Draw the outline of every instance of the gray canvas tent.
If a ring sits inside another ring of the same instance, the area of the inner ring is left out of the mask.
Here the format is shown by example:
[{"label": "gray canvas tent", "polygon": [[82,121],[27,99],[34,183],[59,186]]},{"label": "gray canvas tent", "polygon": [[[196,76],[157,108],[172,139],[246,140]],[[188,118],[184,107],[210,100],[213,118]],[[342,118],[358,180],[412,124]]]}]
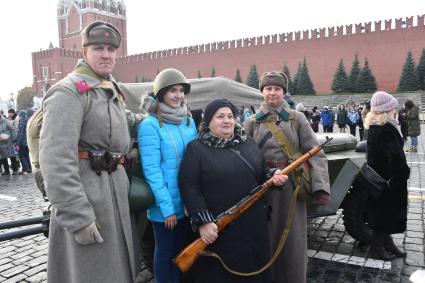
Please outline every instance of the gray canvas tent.
[{"label": "gray canvas tent", "polygon": [[[253,106],[256,110],[263,99],[259,91],[246,85],[237,82],[223,77],[210,78],[190,79],[191,91],[188,95],[187,98],[192,110],[198,110],[203,109],[208,102],[216,98],[225,98],[231,101],[238,107],[245,106]],[[125,93],[125,102],[128,108],[133,112],[138,113],[143,112],[140,108],[141,96],[149,92],[153,91],[153,82],[148,83],[120,83],[119,85]]]}]

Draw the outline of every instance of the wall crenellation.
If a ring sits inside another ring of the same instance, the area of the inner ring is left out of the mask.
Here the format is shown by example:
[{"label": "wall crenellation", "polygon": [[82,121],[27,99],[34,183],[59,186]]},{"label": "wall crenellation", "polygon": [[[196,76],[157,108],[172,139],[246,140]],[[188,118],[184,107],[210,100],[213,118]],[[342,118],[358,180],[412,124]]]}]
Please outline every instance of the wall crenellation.
[{"label": "wall crenellation", "polygon": [[80,51],[74,49],[70,49],[55,47],[56,48],[52,48],[35,52],[32,53],[32,56],[37,59],[53,57],[57,52],[60,56],[64,57],[73,58],[78,58],[76,59],[82,58],[82,55]]},{"label": "wall crenellation", "polygon": [[[333,38],[337,38],[345,36],[353,36],[361,34],[376,32],[383,32],[392,31],[400,29],[409,29],[417,27],[424,27],[425,19],[425,15],[418,15],[416,25],[414,22],[414,16],[388,20],[345,25],[315,29],[282,33],[224,41],[214,42],[203,44],[169,49],[138,54],[133,56],[121,57],[117,59],[117,63],[124,62],[137,62],[145,60],[154,60],[168,57],[213,52],[219,52],[224,50],[233,49],[254,47],[263,45],[282,44],[294,41],[313,40]],[[381,26],[384,22],[384,27]]]}]

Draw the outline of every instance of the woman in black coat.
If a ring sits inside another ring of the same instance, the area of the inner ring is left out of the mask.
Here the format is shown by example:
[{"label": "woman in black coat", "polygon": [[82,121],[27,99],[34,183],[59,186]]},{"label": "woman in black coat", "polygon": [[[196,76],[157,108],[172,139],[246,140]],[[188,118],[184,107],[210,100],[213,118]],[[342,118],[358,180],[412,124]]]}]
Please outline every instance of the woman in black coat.
[{"label": "woman in black coat", "polygon": [[367,114],[365,121],[365,128],[368,128],[367,149],[367,162],[373,169],[385,179],[390,181],[390,186],[383,192],[382,196],[376,199],[369,196],[367,211],[368,211],[368,226],[374,230],[371,246],[372,255],[376,258],[387,260],[397,257],[403,257],[407,254],[397,248],[394,243],[391,234],[405,232],[407,220],[407,182],[410,172],[403,149],[403,140],[398,129],[397,113],[396,108],[398,103],[394,97],[387,93],[380,91],[374,94],[371,100],[371,112]]},{"label": "woman in black coat", "polygon": [[[253,139],[247,137],[242,127],[234,122],[238,110],[230,101],[223,99],[218,99],[209,103],[205,109],[203,121],[199,130],[198,139],[189,143],[180,169],[179,184],[184,203],[192,222],[192,227],[199,231],[201,239],[209,245],[207,249],[218,254],[231,269],[242,272],[249,272],[257,270],[265,264],[270,258],[267,224],[267,207],[263,198],[236,220],[218,234],[217,225],[213,222],[219,214],[228,209],[244,197],[254,188],[275,173],[272,178],[276,186],[281,186],[287,181],[287,176],[278,175],[279,171],[273,172],[267,167],[260,151]],[[271,275],[268,270],[256,276],[248,277],[241,277],[227,273],[216,258],[200,257],[192,268],[194,282],[252,282],[271,283]],[[250,165],[246,164],[239,155],[243,156]]]}]

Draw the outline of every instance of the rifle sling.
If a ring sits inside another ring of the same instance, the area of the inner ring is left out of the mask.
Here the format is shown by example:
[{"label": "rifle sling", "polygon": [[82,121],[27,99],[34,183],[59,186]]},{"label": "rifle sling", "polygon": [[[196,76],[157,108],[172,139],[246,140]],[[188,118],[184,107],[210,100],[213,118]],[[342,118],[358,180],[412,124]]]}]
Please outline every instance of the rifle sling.
[{"label": "rifle sling", "polygon": [[288,213],[286,224],[281,236],[277,247],[273,255],[267,263],[259,269],[255,271],[249,272],[241,272],[233,270],[226,265],[219,255],[213,252],[207,250],[199,252],[199,255],[213,257],[218,259],[225,270],[232,274],[239,276],[246,277],[254,276],[259,274],[263,272],[269,268],[275,261],[281,252],[285,244],[290,230],[292,226],[294,217],[297,200],[297,196],[300,188],[298,185],[295,190],[292,192],[291,197]]}]

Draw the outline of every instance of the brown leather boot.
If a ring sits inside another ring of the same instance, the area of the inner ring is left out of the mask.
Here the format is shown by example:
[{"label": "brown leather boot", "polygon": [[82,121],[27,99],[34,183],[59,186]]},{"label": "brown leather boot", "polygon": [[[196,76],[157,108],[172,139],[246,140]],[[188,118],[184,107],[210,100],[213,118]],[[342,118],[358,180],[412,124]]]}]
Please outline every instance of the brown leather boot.
[{"label": "brown leather boot", "polygon": [[406,257],[406,252],[401,251],[395,244],[391,235],[388,234],[384,236],[384,247],[386,251],[390,252],[396,256],[397,257]]},{"label": "brown leather boot", "polygon": [[384,247],[384,238],[385,234],[383,233],[374,231],[372,240],[371,245],[371,257],[373,258],[387,261],[395,258],[395,256],[393,255],[388,254]]}]

